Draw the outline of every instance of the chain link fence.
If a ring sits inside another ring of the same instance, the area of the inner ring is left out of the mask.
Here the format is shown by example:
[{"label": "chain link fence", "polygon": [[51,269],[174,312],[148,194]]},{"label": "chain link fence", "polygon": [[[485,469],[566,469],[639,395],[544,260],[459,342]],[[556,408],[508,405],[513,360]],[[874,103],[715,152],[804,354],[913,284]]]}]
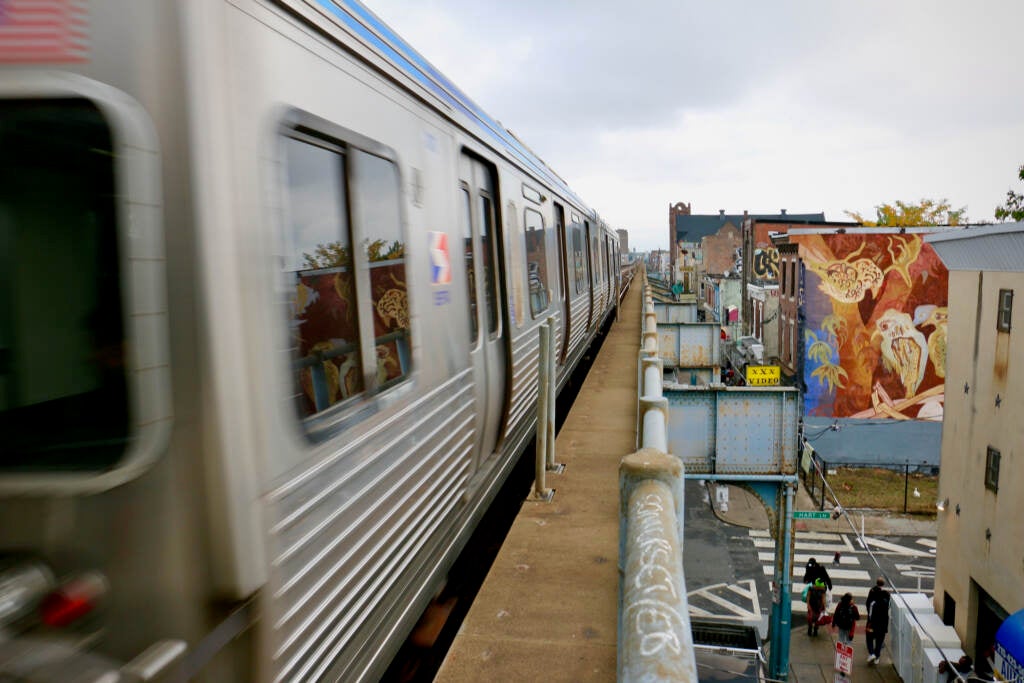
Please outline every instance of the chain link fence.
[{"label": "chain link fence", "polygon": [[938,467],[930,462],[915,463],[905,460],[901,462],[861,462],[829,461],[816,451],[809,453],[806,449],[802,461],[801,473],[804,487],[821,510],[839,505],[847,509],[866,509],[885,510],[907,514],[935,514],[938,497]]}]

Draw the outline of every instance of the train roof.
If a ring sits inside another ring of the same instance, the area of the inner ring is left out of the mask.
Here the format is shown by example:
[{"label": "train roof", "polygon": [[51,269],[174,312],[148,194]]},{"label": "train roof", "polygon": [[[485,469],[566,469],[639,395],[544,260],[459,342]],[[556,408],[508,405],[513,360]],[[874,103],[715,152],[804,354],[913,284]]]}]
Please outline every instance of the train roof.
[{"label": "train roof", "polygon": [[332,16],[367,46],[401,71],[465,117],[481,136],[495,142],[514,159],[543,181],[558,189],[582,207],[590,207],[569,187],[566,182],[517,137],[484,111],[453,83],[364,5],[356,0],[305,0]]}]

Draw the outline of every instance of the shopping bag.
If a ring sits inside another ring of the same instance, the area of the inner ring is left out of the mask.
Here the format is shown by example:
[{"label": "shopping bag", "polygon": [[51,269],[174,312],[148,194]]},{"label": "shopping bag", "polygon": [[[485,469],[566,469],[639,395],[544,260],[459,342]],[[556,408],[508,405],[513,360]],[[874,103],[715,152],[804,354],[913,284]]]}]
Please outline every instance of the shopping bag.
[{"label": "shopping bag", "polygon": [[806,602],[809,589],[810,589],[811,585],[810,583],[806,583],[802,591],[801,596],[803,601]]}]

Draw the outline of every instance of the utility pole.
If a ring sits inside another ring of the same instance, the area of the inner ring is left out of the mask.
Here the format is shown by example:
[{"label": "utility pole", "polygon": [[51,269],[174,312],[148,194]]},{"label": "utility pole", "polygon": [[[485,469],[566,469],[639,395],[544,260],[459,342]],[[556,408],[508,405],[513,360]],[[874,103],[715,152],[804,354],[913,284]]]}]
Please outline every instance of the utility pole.
[{"label": "utility pole", "polygon": [[776,548],[774,586],[771,620],[771,638],[769,660],[769,677],[778,680],[788,680],[790,652],[792,609],[791,601],[792,567],[792,531],[793,510],[796,482],[786,482],[778,487],[776,510],[780,511],[776,520]]}]

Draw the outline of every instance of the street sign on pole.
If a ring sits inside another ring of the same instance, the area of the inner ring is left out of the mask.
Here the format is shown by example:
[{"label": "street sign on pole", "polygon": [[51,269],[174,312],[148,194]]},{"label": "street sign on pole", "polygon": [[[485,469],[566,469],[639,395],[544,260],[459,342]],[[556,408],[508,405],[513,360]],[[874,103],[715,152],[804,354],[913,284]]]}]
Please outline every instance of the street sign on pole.
[{"label": "street sign on pole", "polygon": [[832,514],[828,511],[793,511],[793,519],[829,519]]}]

